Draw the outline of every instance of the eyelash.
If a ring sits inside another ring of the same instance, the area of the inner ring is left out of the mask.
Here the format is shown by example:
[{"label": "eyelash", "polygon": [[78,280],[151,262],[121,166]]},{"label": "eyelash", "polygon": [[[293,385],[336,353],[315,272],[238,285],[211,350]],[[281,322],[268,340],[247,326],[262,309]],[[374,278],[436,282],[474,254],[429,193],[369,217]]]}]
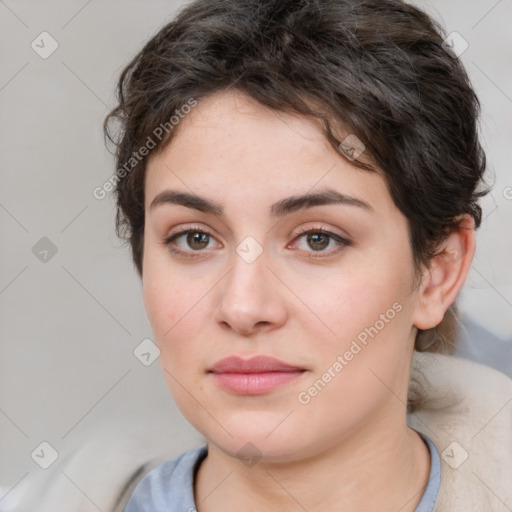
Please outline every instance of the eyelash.
[{"label": "eyelash", "polygon": [[[329,251],[313,251],[309,258],[326,258],[338,253],[339,251],[348,246],[352,245],[352,242],[345,238],[321,227],[317,228],[302,228],[294,237],[293,242],[308,234],[321,234],[326,235],[338,243],[338,247]],[[192,254],[188,251],[184,251],[173,246],[172,243],[177,239],[184,235],[191,233],[195,233],[206,234],[213,238],[211,234],[199,227],[190,226],[186,229],[174,233],[166,238],[163,243],[167,247],[169,251],[184,258],[194,258],[201,257],[201,254],[204,250],[193,251],[197,254]],[[327,253],[327,255],[321,254],[323,253]]]}]

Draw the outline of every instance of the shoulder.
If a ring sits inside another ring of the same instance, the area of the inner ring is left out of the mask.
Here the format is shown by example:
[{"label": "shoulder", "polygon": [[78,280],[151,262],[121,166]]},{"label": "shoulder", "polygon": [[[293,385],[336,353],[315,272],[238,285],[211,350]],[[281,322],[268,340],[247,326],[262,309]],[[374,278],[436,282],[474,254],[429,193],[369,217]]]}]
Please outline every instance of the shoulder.
[{"label": "shoulder", "polygon": [[132,485],[124,494],[114,512],[120,511],[131,512],[142,512],[147,511],[156,512],[161,511],[181,510],[185,511],[194,508],[193,485],[193,478],[196,465],[207,455],[207,445],[197,448],[191,449],[179,456],[161,463],[146,474],[135,487]]},{"label": "shoulder", "polygon": [[467,512],[485,510],[506,511],[512,502],[510,483],[512,479],[512,379],[492,368],[452,356],[415,352],[411,376],[411,390],[422,395],[423,400],[421,406],[407,417],[411,427],[427,435],[435,445],[441,457],[441,486],[435,512],[463,510]]},{"label": "shoulder", "polygon": [[157,411],[150,417],[142,416],[138,419],[115,418],[111,417],[98,424],[94,431],[85,429],[64,440],[58,447],[58,458],[47,470],[34,467],[11,489],[2,498],[0,508],[1,512],[53,512],[57,510],[88,512],[121,512],[142,479],[154,469],[166,462],[176,459],[176,446],[182,440],[170,435],[169,420],[163,413]]}]

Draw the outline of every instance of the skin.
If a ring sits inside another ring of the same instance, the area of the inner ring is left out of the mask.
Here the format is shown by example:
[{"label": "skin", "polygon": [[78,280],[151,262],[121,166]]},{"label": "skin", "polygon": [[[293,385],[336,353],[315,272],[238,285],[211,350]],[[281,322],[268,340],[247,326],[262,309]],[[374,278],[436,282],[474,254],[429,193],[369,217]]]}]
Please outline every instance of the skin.
[{"label": "skin", "polygon": [[[272,510],[390,510],[413,511],[420,500],[430,472],[430,455],[421,437],[406,424],[406,399],[416,328],[428,329],[438,324],[464,282],[474,250],[474,231],[470,218],[461,217],[461,228],[445,240],[442,253],[434,260],[416,285],[406,217],[395,207],[381,174],[359,170],[329,145],[316,121],[272,111],[234,88],[202,99],[182,121],[171,144],[148,160],[146,179],[146,208],[142,296],[160,353],[160,361],[169,390],[183,415],[209,442],[209,453],[197,471],[194,488],[197,511]],[[308,370],[300,377],[262,396],[240,396],[220,389],[207,369],[216,361],[232,354],[246,358],[263,353]],[[366,327],[372,326],[397,302],[402,309],[305,405],[297,397],[323,375]],[[346,204],[317,205],[275,218],[270,215],[269,206],[286,197],[330,188],[368,203],[368,209]],[[223,218],[173,203],[149,207],[156,196],[168,189],[195,194],[221,204],[224,210]],[[176,231],[199,228],[211,235],[204,244],[187,244],[186,233],[170,246],[197,257],[187,258],[171,252],[164,240]],[[248,235],[255,239],[263,252],[249,264],[235,250]],[[322,228],[351,241],[343,246],[330,237],[311,242],[299,230]],[[249,442],[257,454],[254,465],[245,463],[237,453]]]}]

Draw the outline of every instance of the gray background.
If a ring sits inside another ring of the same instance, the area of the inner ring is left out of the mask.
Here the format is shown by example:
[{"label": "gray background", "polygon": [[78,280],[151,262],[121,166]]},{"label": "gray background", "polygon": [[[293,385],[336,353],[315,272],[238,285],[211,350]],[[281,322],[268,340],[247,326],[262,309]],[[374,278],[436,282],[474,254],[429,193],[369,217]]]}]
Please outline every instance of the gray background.
[{"label": "gray background", "polygon": [[[96,200],[91,193],[114,172],[113,159],[103,146],[102,120],[114,101],[114,84],[122,68],[150,36],[169,20],[182,2],[162,1],[0,1],[0,66],[1,156],[0,220],[2,232],[0,280],[1,336],[0,383],[0,499],[30,475],[43,471],[29,456],[42,441],[48,441],[61,455],[114,418],[130,421],[151,415],[168,426],[176,454],[200,442],[200,437],[175,408],[157,362],[146,368],[132,353],[143,339],[152,337],[141,299],[141,287],[127,251],[115,237],[113,199]],[[496,183],[492,194],[483,201],[485,220],[477,236],[478,250],[460,302],[468,329],[460,354],[507,371],[505,355],[512,352],[512,281],[510,264],[512,205],[511,143],[512,96],[511,39],[512,0],[416,1],[444,25],[449,33],[457,30],[470,45],[462,57],[482,104],[483,141],[488,154],[489,178]],[[30,45],[45,30],[60,46],[51,56],[43,60]],[[58,250],[41,261],[36,255],[47,237]]]}]

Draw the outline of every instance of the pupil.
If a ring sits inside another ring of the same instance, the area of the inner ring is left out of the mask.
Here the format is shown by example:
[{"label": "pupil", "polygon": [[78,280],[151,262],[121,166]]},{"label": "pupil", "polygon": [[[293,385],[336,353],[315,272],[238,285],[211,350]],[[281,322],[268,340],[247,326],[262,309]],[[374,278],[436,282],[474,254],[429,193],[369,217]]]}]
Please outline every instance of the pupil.
[{"label": "pupil", "polygon": [[[324,234],[318,233],[316,234],[309,234],[307,238],[308,238],[308,242],[312,248],[321,249],[325,248],[328,245],[328,237]],[[323,238],[323,242],[327,242],[322,244],[321,239]],[[319,239],[320,237],[320,241],[319,243]],[[320,245],[320,247],[317,246]],[[313,245],[310,244],[312,243]]]},{"label": "pupil", "polygon": [[[194,232],[196,233],[189,233],[187,237],[187,242],[191,248],[195,249],[196,250],[201,249],[208,245],[208,235],[205,233]],[[195,243],[199,244],[199,247],[194,246]]]}]

